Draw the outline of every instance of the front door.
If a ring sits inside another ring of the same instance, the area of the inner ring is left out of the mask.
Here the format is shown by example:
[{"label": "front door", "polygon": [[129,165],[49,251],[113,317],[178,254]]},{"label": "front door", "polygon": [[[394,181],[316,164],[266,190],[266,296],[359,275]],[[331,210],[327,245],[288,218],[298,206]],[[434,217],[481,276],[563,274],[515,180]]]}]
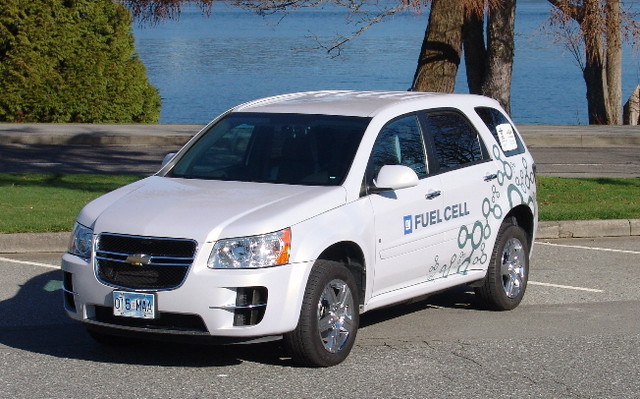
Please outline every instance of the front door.
[{"label": "front door", "polygon": [[443,202],[441,180],[439,176],[432,176],[428,173],[423,135],[416,114],[411,114],[391,121],[381,131],[374,145],[367,171],[367,179],[371,185],[383,165],[406,165],[415,171],[420,180],[417,186],[394,191],[387,191],[369,195],[375,219],[376,261],[372,295],[376,296],[426,281],[428,272],[427,265],[428,254],[443,241],[444,237],[441,227],[441,219],[438,214]]}]

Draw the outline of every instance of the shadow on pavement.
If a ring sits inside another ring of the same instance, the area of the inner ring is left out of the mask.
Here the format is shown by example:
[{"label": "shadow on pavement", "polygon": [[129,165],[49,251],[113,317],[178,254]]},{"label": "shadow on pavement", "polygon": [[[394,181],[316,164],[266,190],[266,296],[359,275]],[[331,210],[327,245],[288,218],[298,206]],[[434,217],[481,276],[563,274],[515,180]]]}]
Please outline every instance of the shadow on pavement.
[{"label": "shadow on pavement", "polygon": [[0,173],[48,173],[133,174],[148,175],[156,172],[160,169],[164,154],[177,151],[180,147],[172,146],[93,146],[67,145],[63,146],[53,145],[0,145],[0,152],[3,156],[0,160]]},{"label": "shadow on pavement", "polygon": [[209,345],[194,345],[151,341],[147,342],[139,342],[119,347],[102,345],[92,340],[81,323],[68,318],[63,309],[60,282],[62,278],[60,271],[52,271],[34,277],[25,283],[14,297],[0,302],[0,314],[4,316],[0,321],[0,345],[30,352],[43,354],[51,356],[107,363],[151,365],[170,367],[184,366],[195,367],[204,367],[227,366],[247,361],[278,365],[292,365],[290,359],[278,355],[283,353],[278,342],[274,342],[246,345],[215,346]]},{"label": "shadow on pavement", "polygon": [[375,310],[362,315],[360,323],[361,328],[387,321],[411,314],[441,308],[468,310],[481,311],[486,309],[483,304],[474,293],[471,287],[463,285],[439,293],[424,297],[417,298],[407,303]]},{"label": "shadow on pavement", "polygon": [[[246,361],[281,366],[291,367],[295,365],[286,355],[279,341],[244,345],[197,345],[159,341],[135,342],[123,346],[103,345],[95,342],[89,335],[81,323],[69,318],[63,311],[61,285],[61,271],[51,271],[37,276],[27,281],[12,298],[0,302],[0,344],[15,349],[57,357],[116,364],[133,364],[172,367],[186,366],[191,367],[213,367],[239,364]],[[472,292],[468,287],[462,287],[412,303],[391,307],[364,314],[361,319],[362,328],[401,317],[405,315],[443,307],[461,309],[479,309]]]}]

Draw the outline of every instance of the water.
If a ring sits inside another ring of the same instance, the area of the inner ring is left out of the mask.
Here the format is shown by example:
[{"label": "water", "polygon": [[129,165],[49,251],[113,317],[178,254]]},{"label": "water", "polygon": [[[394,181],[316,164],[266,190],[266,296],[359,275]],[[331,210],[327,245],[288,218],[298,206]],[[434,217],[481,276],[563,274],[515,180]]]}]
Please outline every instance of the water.
[{"label": "water", "polygon": [[[347,44],[339,57],[332,57],[322,50],[311,48],[328,43],[338,34],[347,35],[356,28],[345,21],[346,12],[336,8],[299,10],[281,20],[278,16],[261,17],[222,3],[215,3],[211,17],[203,16],[197,7],[186,8],[178,21],[167,21],[153,27],[133,26],[138,54],[146,66],[150,80],[159,89],[163,102],[160,123],[205,123],[232,106],[255,98],[287,92],[324,89],[407,90],[411,85],[428,15],[412,13],[397,15],[371,28],[360,37]],[[516,30],[516,49],[512,93],[512,116],[517,123],[587,124],[585,87],[579,67],[572,55],[540,29],[546,22],[550,5],[544,0],[518,0]],[[625,101],[640,80],[639,55],[625,47],[623,71],[623,97]],[[459,73],[456,92],[467,92],[463,68]]]}]

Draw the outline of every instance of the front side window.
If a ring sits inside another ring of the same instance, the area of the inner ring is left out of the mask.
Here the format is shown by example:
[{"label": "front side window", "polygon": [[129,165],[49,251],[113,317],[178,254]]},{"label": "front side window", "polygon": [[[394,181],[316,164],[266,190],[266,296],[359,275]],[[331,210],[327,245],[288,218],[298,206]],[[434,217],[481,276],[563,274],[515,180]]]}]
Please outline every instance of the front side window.
[{"label": "front side window", "polygon": [[384,165],[402,165],[407,166],[414,170],[419,177],[427,176],[425,148],[422,133],[417,119],[415,115],[411,115],[394,120],[389,123],[382,129],[377,138],[372,151],[368,166],[368,182],[372,181]]},{"label": "front side window", "polygon": [[449,111],[426,113],[425,123],[427,131],[433,141],[433,150],[439,170],[445,170],[457,168],[467,164],[483,160],[485,152],[476,131],[467,120],[457,112]]},{"label": "front side window", "polygon": [[240,113],[231,113],[212,126],[176,163],[166,176],[184,178],[311,185],[338,185],[342,183],[350,167],[364,132],[369,122],[369,118],[298,114]]}]

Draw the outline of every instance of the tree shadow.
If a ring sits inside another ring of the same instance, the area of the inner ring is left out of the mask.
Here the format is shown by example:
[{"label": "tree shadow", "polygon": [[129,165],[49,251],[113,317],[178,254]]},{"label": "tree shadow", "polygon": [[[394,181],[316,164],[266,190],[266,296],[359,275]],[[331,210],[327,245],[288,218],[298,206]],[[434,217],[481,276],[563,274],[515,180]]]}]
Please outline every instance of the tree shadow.
[{"label": "tree shadow", "polygon": [[284,351],[279,342],[269,342],[246,345],[207,345],[160,341],[134,341],[126,345],[116,346],[99,344],[92,339],[80,322],[71,319],[64,313],[61,289],[62,271],[53,271],[36,276],[22,285],[14,297],[0,302],[0,314],[4,315],[0,323],[0,344],[16,349],[55,357],[75,359],[102,363],[147,365],[169,367],[219,367],[239,364],[246,361],[285,366],[293,366],[292,361],[284,355]]},{"label": "tree shadow", "polygon": [[0,187],[6,186],[17,187],[44,187],[70,190],[75,191],[101,194],[115,189],[125,184],[131,183],[145,176],[133,175],[120,176],[114,179],[108,176],[77,174],[61,174],[57,173],[35,174],[12,173],[10,174],[0,174]]},{"label": "tree shadow", "polygon": [[587,182],[588,183],[596,182],[597,184],[604,185],[634,187],[640,188],[640,177],[622,179],[618,178],[600,177],[596,177],[592,178],[575,178],[575,181]]},{"label": "tree shadow", "polygon": [[[111,364],[131,364],[170,367],[221,367],[240,364],[246,361],[284,367],[298,367],[287,355],[280,341],[232,345],[221,345],[164,341],[134,341],[121,345],[103,345],[93,340],[80,322],[70,319],[63,309],[61,285],[62,271],[51,271],[32,278],[25,283],[13,297],[0,302],[0,314],[4,315],[0,322],[0,344],[20,350],[57,357]],[[361,317],[361,328],[365,329],[370,326],[414,313],[443,307],[448,308],[474,310],[483,309],[469,287],[459,287],[415,302],[386,308],[366,313]]]},{"label": "tree shadow", "polygon": [[408,315],[419,312],[442,308],[475,311],[483,311],[487,309],[483,302],[477,297],[470,286],[462,285],[439,293],[414,299],[409,302],[371,311],[362,315],[360,324],[362,328],[379,323],[388,321]]},{"label": "tree shadow", "polygon": [[79,173],[90,174],[126,174],[147,175],[155,173],[160,169],[162,160],[167,153],[175,152],[181,147],[177,146],[110,145],[106,146],[74,145],[9,145],[0,145],[0,152],[3,156],[0,160],[0,173],[58,173],[75,174]]}]

